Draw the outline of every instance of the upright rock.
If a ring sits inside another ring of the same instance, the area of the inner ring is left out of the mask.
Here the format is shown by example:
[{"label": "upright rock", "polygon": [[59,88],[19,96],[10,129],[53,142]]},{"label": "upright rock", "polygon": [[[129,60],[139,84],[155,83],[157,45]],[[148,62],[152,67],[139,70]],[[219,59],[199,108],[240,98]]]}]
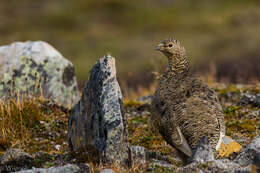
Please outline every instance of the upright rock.
[{"label": "upright rock", "polygon": [[116,78],[115,59],[109,55],[106,55],[94,65],[90,72],[90,78],[83,91],[81,100],[78,103],[73,109],[69,118],[68,141],[72,150],[79,150],[83,149],[87,151],[93,151],[97,153],[96,157],[106,163],[116,162],[120,164],[125,164],[129,159],[128,132],[127,121],[123,109],[123,100],[120,87]]},{"label": "upright rock", "polygon": [[0,47],[0,98],[8,98],[13,96],[17,96],[17,94],[24,95],[35,95],[37,96],[41,94],[45,97],[49,98],[62,105],[66,107],[76,104],[79,99],[79,94],[78,87],[72,63],[66,59],[56,50],[52,46],[45,42],[41,41],[32,42],[31,40],[27,42],[16,42],[9,45],[3,46]]}]

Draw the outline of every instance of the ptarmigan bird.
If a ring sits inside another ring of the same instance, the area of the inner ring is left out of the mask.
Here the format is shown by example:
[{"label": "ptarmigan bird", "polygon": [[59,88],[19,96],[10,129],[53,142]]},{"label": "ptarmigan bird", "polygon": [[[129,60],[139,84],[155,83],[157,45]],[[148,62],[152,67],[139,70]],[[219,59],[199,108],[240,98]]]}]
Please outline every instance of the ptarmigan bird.
[{"label": "ptarmigan bird", "polygon": [[190,69],[190,65],[184,47],[181,46],[179,41],[172,39],[167,39],[160,42],[156,48],[158,50],[162,52],[168,59],[168,66],[161,78],[158,86],[155,92],[152,102],[152,114],[151,119],[153,124],[157,129],[167,143],[185,153],[186,155],[191,156],[193,150],[196,146],[200,139],[204,136],[208,137],[211,146],[216,150],[218,150],[221,144],[221,140],[225,133],[224,115],[216,94],[209,86],[200,80],[192,76]]}]

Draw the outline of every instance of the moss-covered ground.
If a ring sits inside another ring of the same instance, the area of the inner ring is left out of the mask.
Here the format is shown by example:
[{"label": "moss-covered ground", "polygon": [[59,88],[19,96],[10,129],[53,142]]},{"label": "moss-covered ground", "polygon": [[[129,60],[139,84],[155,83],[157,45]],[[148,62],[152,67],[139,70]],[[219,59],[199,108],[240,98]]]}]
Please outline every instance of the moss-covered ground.
[{"label": "moss-covered ground", "polygon": [[[5,101],[0,103],[0,154],[10,148],[21,148],[35,157],[33,164],[36,167],[47,167],[67,163],[76,163],[83,162],[82,158],[77,157],[76,153],[70,152],[67,141],[67,123],[69,114],[69,110],[54,104],[50,101],[40,97],[27,99],[22,101],[16,100]],[[254,94],[260,93],[260,85],[254,85],[250,86],[234,85],[226,86],[222,84],[214,84],[212,85],[217,92],[225,114],[227,134],[238,142],[244,147],[250,143],[253,138],[260,135],[260,108],[249,105],[238,105],[243,93],[248,92]],[[149,109],[149,104],[140,102],[133,100],[125,100],[125,109],[129,125],[129,141],[131,145],[136,145],[143,146],[150,150],[155,151],[167,156],[172,156],[176,151],[163,141],[161,135],[152,132],[148,123],[150,114]],[[145,172],[145,168],[139,164],[125,172]],[[84,160],[90,163],[92,167],[92,171],[99,170],[106,166],[95,165],[89,160]],[[160,172],[167,172],[166,168],[155,168]],[[118,172],[123,171],[122,168],[113,167]]]}]

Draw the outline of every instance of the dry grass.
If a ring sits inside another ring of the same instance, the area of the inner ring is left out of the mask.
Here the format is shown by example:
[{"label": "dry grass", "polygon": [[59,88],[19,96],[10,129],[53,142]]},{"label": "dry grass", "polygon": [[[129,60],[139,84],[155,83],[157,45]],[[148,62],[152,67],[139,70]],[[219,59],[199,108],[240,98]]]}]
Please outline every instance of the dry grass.
[{"label": "dry grass", "polygon": [[30,134],[31,129],[35,127],[43,117],[42,112],[39,112],[39,105],[32,101],[26,100],[21,101],[18,99],[13,99],[6,101],[1,101],[0,104],[1,115],[0,113],[1,121],[0,127],[1,129],[1,145],[5,144],[8,146],[15,147],[25,144],[23,143],[29,139],[31,135]]},{"label": "dry grass", "polygon": [[[50,135],[45,133],[53,130],[53,134],[54,133],[61,130],[60,128],[58,131],[57,123],[62,122],[64,128],[66,128],[67,117],[68,117],[67,113],[62,111],[58,106],[51,103],[51,101],[47,100],[42,97],[31,97],[33,98],[15,99],[11,99],[6,101],[0,100],[0,120],[1,118],[0,127],[0,144],[3,150],[4,149],[12,147],[19,148],[25,148],[28,152],[43,151],[49,151],[54,150],[50,148],[54,145],[48,144],[55,140],[55,144],[59,143],[58,136],[50,140]],[[44,149],[40,149],[39,145],[44,145],[50,146]],[[60,134],[65,141],[64,134]]]},{"label": "dry grass", "polygon": [[128,100],[133,100],[137,99],[142,96],[150,95],[150,94],[154,93],[155,90],[158,83],[157,81],[156,81],[152,83],[148,88],[143,86],[137,86],[136,89],[130,88],[126,85],[121,85],[122,91],[125,99]]}]

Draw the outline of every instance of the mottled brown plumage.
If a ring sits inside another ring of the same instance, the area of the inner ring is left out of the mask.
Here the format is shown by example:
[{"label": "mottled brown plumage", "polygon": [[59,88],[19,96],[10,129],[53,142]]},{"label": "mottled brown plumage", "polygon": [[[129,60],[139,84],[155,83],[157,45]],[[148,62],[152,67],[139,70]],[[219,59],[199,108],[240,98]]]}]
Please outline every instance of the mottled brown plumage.
[{"label": "mottled brown plumage", "polygon": [[190,69],[190,65],[186,55],[185,49],[180,45],[179,41],[172,39],[163,40],[156,48],[156,49],[162,52],[168,59],[168,66],[161,79],[153,98],[152,105],[152,119],[153,123],[167,143],[177,148],[186,154],[191,155],[191,149],[194,149],[198,142],[203,136],[207,136],[213,148],[216,149],[217,145],[221,136],[225,134],[224,115],[223,117],[222,109],[215,92],[206,84],[202,81],[192,76]]}]

